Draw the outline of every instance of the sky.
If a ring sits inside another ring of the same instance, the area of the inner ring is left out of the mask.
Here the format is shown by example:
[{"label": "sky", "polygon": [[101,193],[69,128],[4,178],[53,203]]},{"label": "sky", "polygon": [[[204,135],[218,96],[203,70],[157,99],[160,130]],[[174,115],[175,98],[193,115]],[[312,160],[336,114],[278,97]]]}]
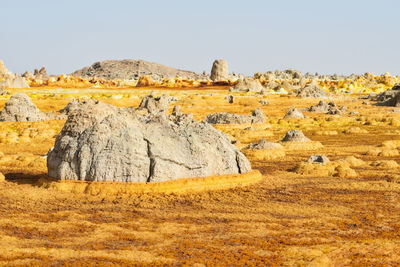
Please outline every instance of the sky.
[{"label": "sky", "polygon": [[242,0],[204,0],[200,1],[188,0],[133,1],[123,0],[0,0],[0,58],[11,71],[21,73],[45,66],[49,74],[67,74],[98,61],[109,59],[142,59],[186,70],[210,72],[213,61],[221,58],[227,60],[230,71],[250,75],[271,70],[293,68],[305,72],[325,74],[361,74],[369,71],[378,74],[389,72],[394,75],[400,75],[400,21],[398,16],[400,1],[394,0],[371,1],[367,0],[338,0],[334,1],[312,0],[297,1],[293,0]]}]

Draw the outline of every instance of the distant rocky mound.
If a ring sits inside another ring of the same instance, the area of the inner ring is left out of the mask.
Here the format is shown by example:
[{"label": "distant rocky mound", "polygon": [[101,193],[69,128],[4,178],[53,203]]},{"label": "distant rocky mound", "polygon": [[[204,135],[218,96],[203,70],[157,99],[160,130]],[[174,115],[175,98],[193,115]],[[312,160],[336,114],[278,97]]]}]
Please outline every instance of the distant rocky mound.
[{"label": "distant rocky mound", "polygon": [[305,86],[298,89],[294,90],[294,92],[297,97],[306,98],[319,98],[324,97],[328,94],[323,90],[321,89],[319,85],[315,82],[311,82],[311,83]]},{"label": "distant rocky mound", "polygon": [[71,74],[73,76],[85,78],[92,78],[94,77],[108,79],[113,79],[128,80],[137,79],[141,76],[146,75],[150,75],[153,80],[158,80],[166,78],[173,78],[178,76],[183,78],[185,77],[189,79],[203,79],[208,76],[201,75],[191,71],[181,70],[155,63],[148,62],[143,60],[133,60],[127,59],[125,60],[108,60],[94,63],[94,64],[88,67],[78,70]]},{"label": "distant rocky mound", "polygon": [[291,130],[287,132],[285,136],[282,140],[282,142],[310,142],[311,140],[305,136],[301,130]]},{"label": "distant rocky mound", "polygon": [[49,79],[50,76],[47,73],[47,71],[45,67],[40,68],[42,69],[36,69],[35,68],[34,73],[32,73],[28,71],[22,74],[22,77],[29,79],[38,79],[45,80]]},{"label": "distant rocky mound", "polygon": [[23,93],[16,93],[7,101],[4,108],[0,112],[0,121],[39,121],[48,120],[49,116],[45,113],[41,112],[31,100],[30,97]]},{"label": "distant rocky mound", "polygon": [[245,149],[260,150],[270,150],[279,149],[283,149],[283,147],[281,144],[267,141],[263,138],[261,140],[256,143],[252,143],[248,145]]},{"label": "distant rocky mound", "polygon": [[239,80],[231,90],[232,91],[236,91],[255,92],[261,92],[264,88],[260,82],[259,80],[251,78],[247,78]]},{"label": "distant rocky mound", "polygon": [[293,108],[291,109],[285,114],[284,119],[300,119],[304,118],[304,116],[302,112],[298,110],[296,109],[298,108]]},{"label": "distant rocky mound", "polygon": [[148,104],[152,102],[160,102],[162,98],[151,97],[142,102],[145,109],[149,108],[148,112],[138,112],[133,108],[119,108],[96,101],[90,101],[80,104],[78,108],[70,113],[62,131],[57,137],[54,148],[48,154],[47,163],[49,176],[60,179],[73,180],[100,181],[136,182],[159,182],[181,178],[244,173],[251,170],[250,163],[242,153],[232,144],[227,136],[206,123],[199,123],[191,119],[189,115],[183,114],[174,108],[174,115],[167,116],[163,111],[163,104]]},{"label": "distant rocky mound", "polygon": [[312,106],[308,108],[308,112],[317,113],[323,113],[331,115],[340,115],[347,108],[343,107],[339,108],[334,102],[330,102],[328,103],[324,101],[321,100],[317,105]]},{"label": "distant rocky mound", "polygon": [[236,124],[257,123],[265,123],[265,117],[261,109],[262,108],[257,108],[257,109],[253,111],[251,115],[241,115],[230,113],[223,112],[219,113],[210,114],[203,120],[206,122],[212,124]]},{"label": "distant rocky mound", "polygon": [[221,59],[217,60],[215,60],[212,67],[210,79],[213,81],[223,81],[227,80],[229,75],[228,64],[225,60]]}]

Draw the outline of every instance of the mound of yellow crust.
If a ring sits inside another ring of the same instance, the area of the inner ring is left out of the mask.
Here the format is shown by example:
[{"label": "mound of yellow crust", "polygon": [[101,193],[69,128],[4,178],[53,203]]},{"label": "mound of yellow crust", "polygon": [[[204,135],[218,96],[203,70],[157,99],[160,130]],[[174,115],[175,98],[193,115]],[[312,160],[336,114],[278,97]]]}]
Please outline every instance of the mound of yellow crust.
[{"label": "mound of yellow crust", "polygon": [[212,190],[220,190],[233,188],[239,186],[243,186],[259,182],[262,178],[261,173],[257,170],[253,170],[245,174],[232,175],[212,176],[204,178],[195,178],[179,179],[174,181],[149,183],[134,183],[112,182],[94,182],[62,180],[58,181],[50,178],[41,178],[38,182],[38,186],[63,192],[84,193],[92,195],[129,195],[145,193],[183,194],[207,191]]},{"label": "mound of yellow crust", "polygon": [[341,160],[330,162],[323,164],[304,162],[300,163],[293,171],[297,173],[303,175],[327,176],[341,177],[342,178],[347,177],[351,178],[353,177],[357,177],[357,173],[355,171],[352,167],[358,166],[365,163],[360,160],[353,157],[348,157]]},{"label": "mound of yellow crust", "polygon": [[265,161],[284,157],[286,154],[284,149],[266,149],[256,150],[248,149],[244,149],[240,152],[244,153],[247,158],[251,161]]},{"label": "mound of yellow crust", "polygon": [[308,142],[282,142],[280,143],[284,146],[286,150],[317,150],[323,148],[323,146],[320,142],[316,141],[312,141]]}]

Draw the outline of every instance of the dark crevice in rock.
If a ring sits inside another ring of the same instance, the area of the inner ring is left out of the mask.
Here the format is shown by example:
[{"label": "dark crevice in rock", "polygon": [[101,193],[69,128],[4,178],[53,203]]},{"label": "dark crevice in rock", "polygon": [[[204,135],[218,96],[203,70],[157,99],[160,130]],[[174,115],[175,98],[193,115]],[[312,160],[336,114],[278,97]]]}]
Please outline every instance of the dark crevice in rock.
[{"label": "dark crevice in rock", "polygon": [[144,140],[147,144],[147,156],[148,156],[150,161],[149,168],[149,173],[146,182],[151,182],[151,179],[153,175],[155,166],[155,160],[152,154],[151,149],[151,144],[149,140],[145,139]]},{"label": "dark crevice in rock", "polygon": [[238,152],[237,154],[236,152],[236,162],[238,170],[238,173],[242,173],[240,165],[240,163],[239,160],[240,162],[239,156]]}]

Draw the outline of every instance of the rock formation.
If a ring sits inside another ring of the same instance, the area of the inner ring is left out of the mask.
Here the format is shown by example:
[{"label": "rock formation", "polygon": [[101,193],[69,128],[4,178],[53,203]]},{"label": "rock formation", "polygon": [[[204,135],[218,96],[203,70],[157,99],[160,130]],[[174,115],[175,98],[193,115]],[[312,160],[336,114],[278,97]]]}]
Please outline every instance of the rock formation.
[{"label": "rock formation", "polygon": [[39,121],[48,120],[48,115],[42,112],[34,105],[29,96],[23,93],[15,93],[6,103],[4,109],[0,111],[0,121]]},{"label": "rock formation", "polygon": [[138,109],[146,109],[149,113],[153,114],[164,113],[168,110],[169,104],[168,96],[164,94],[165,95],[163,95],[159,97],[155,97],[151,95],[144,97],[139,105]]},{"label": "rock formation", "polygon": [[304,87],[294,90],[294,92],[297,97],[306,98],[319,98],[324,97],[328,94],[323,90],[322,90],[316,82],[311,82],[311,83],[307,85]]},{"label": "rock formation", "polygon": [[256,143],[252,143],[248,145],[245,149],[260,150],[268,150],[279,149],[283,149],[283,147],[281,144],[267,141],[263,138],[258,142]]},{"label": "rock formation", "polygon": [[6,68],[2,60],[0,60],[0,79],[5,79],[14,78],[14,74]]},{"label": "rock formation", "polygon": [[309,163],[316,163],[325,164],[331,161],[324,155],[316,154],[318,155],[314,155],[310,157],[307,161]]},{"label": "rock formation", "polygon": [[229,76],[228,69],[228,64],[225,60],[221,59],[217,59],[219,60],[215,60],[212,67],[210,78],[213,81],[224,81],[228,79],[228,74]]},{"label": "rock formation", "polygon": [[151,107],[145,115],[132,108],[118,108],[99,102],[89,102],[84,104],[70,114],[61,132],[57,137],[54,148],[48,154],[47,163],[49,176],[60,179],[98,181],[139,182],[158,182],[189,177],[202,177],[214,175],[245,173],[251,169],[250,163],[246,158],[230,141],[227,136],[206,123],[198,123],[185,114],[180,114],[168,116],[164,113],[153,114]]},{"label": "rock formation", "polygon": [[223,112],[219,113],[210,114],[203,120],[206,122],[212,124],[235,124],[256,123],[265,123],[265,117],[261,109],[262,108],[257,108],[257,109],[253,111],[251,115],[241,115]]},{"label": "rock formation", "polygon": [[300,119],[304,118],[304,117],[303,113],[295,108],[291,109],[285,114],[284,119],[293,118]]},{"label": "rock formation", "polygon": [[393,88],[390,90],[388,90],[376,96],[370,97],[371,100],[378,101],[377,105],[383,106],[387,106],[400,107],[400,84],[395,84]]},{"label": "rock formation", "polygon": [[248,78],[244,78],[246,79],[242,79],[237,82],[231,91],[236,91],[255,92],[260,92],[265,89],[264,88],[258,79]]},{"label": "rock formation", "polygon": [[27,82],[23,77],[17,76],[16,77],[7,79],[3,81],[0,82],[0,87],[9,88],[28,88],[30,87]]},{"label": "rock formation", "polygon": [[106,79],[115,79],[126,80],[139,79],[139,77],[146,75],[150,75],[154,81],[166,78],[185,77],[189,79],[204,79],[205,76],[189,71],[181,70],[155,63],[148,62],[143,60],[130,60],[108,60],[95,63],[88,67],[78,70],[71,74],[72,76],[86,78],[92,78],[94,77]]},{"label": "rock formation", "polygon": [[0,88],[29,88],[29,86],[25,79],[21,76],[15,75],[5,67],[4,63],[0,60]]},{"label": "rock formation", "polygon": [[282,140],[282,142],[310,142],[311,140],[304,135],[302,131],[298,130],[291,130],[287,132],[285,136]]},{"label": "rock formation", "polygon": [[317,105],[309,107],[308,110],[309,112],[316,113],[323,113],[333,115],[340,115],[345,109],[345,107],[341,107],[339,110],[339,107],[333,102],[326,103],[326,102],[321,100]]}]

